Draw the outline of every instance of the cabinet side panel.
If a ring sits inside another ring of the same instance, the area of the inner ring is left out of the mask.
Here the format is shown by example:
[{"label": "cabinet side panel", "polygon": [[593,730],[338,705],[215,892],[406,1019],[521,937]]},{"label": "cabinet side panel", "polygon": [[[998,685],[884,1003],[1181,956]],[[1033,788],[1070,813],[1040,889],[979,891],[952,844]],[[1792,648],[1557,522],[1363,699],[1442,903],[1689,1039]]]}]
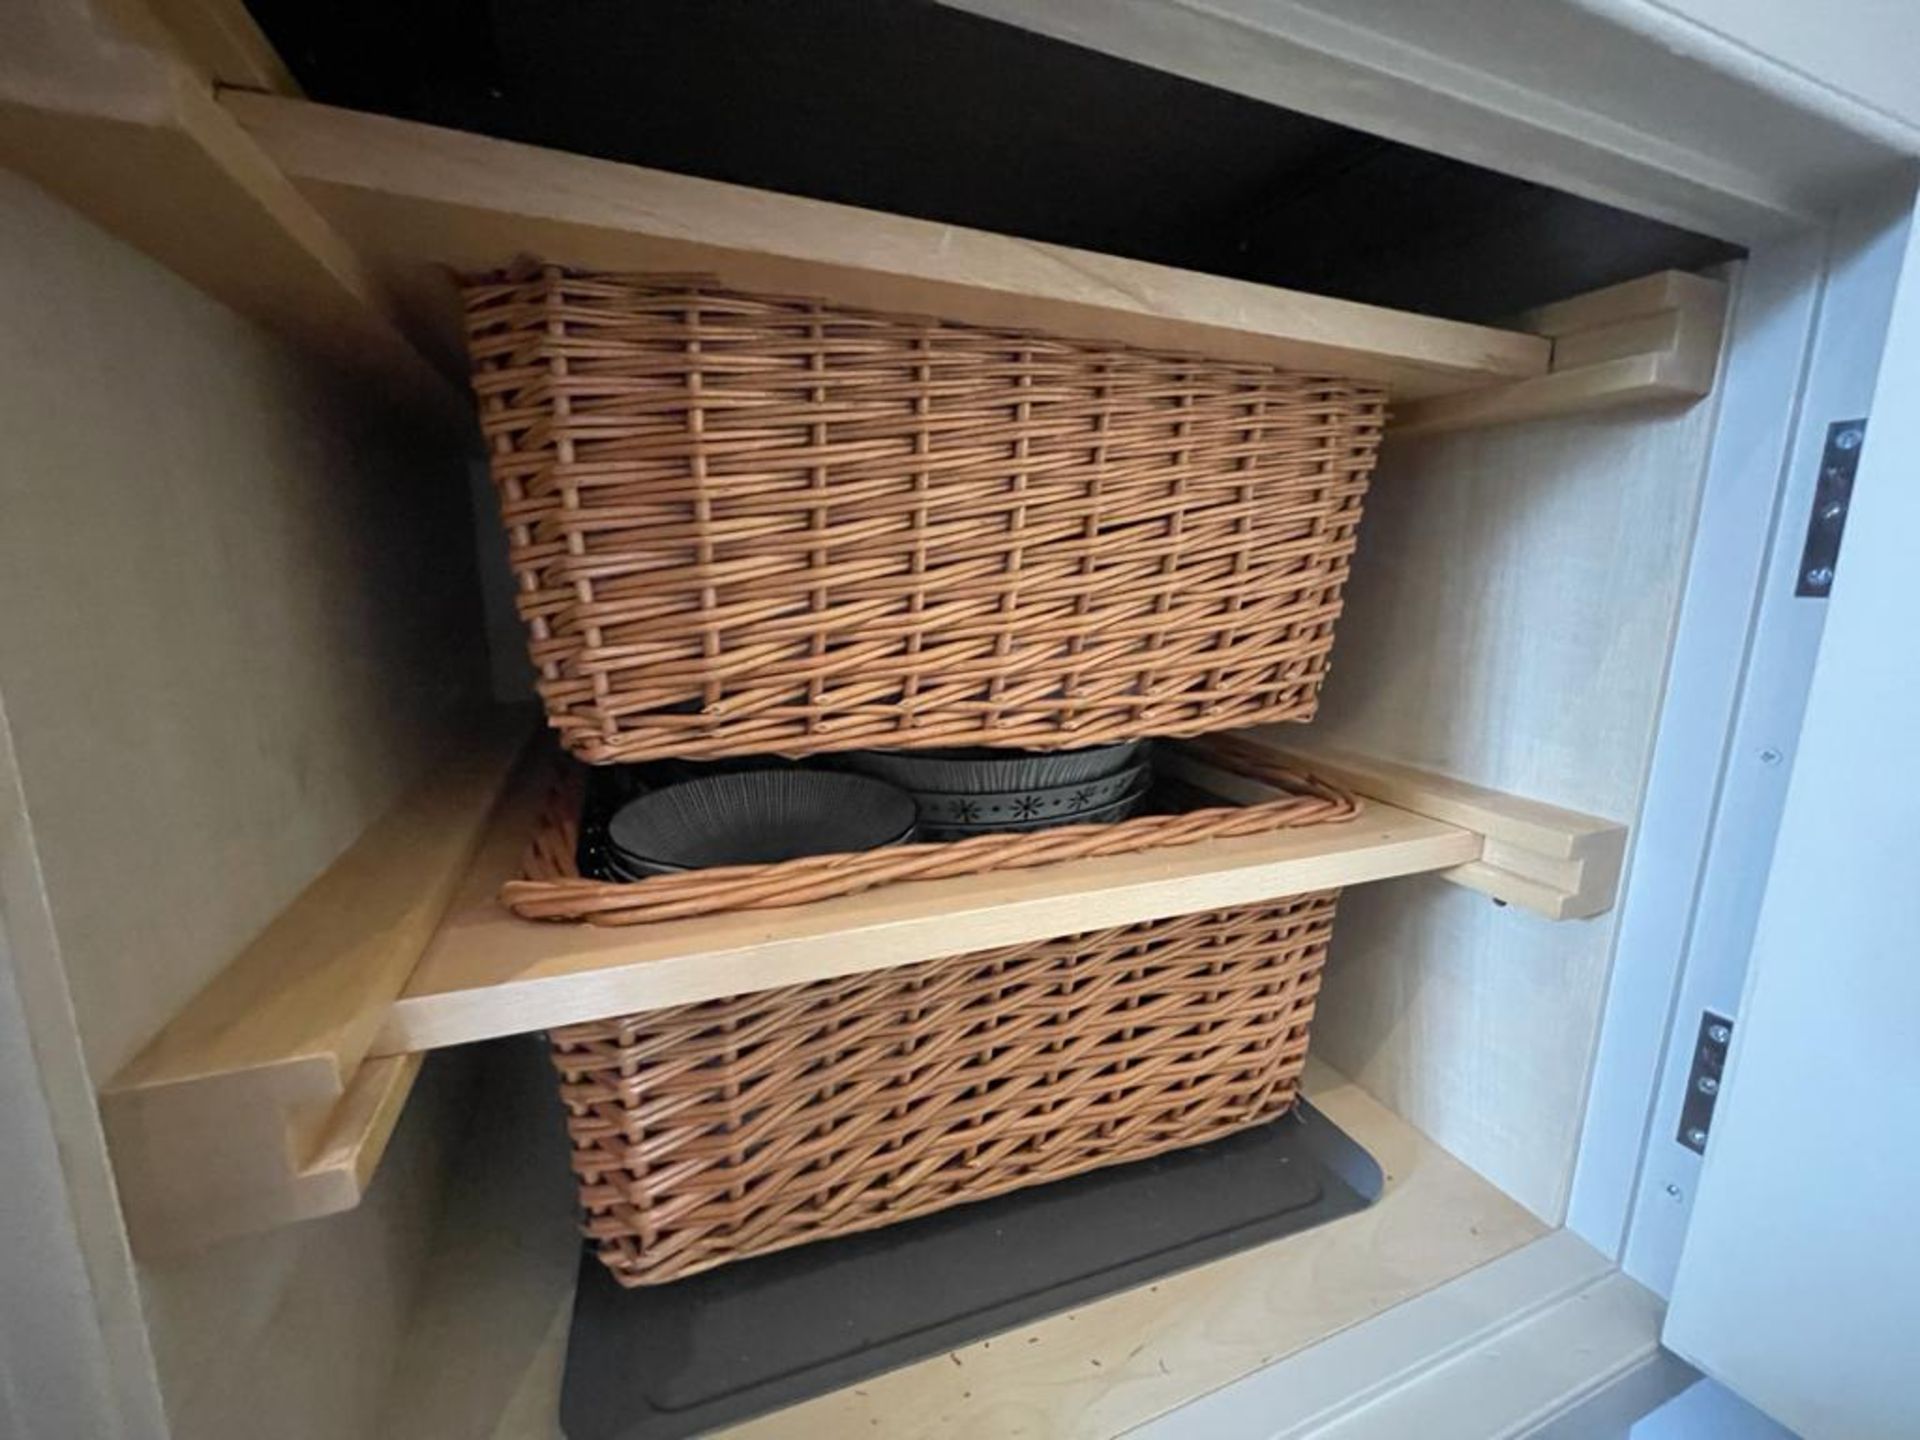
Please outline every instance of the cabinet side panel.
[{"label": "cabinet side panel", "polygon": [[[1639,812],[1709,440],[1711,401],[1686,406],[1557,419],[1394,443],[1389,432],[1315,734],[1336,744],[1632,824]],[[1324,1057],[1550,1223],[1563,1220],[1615,932],[1615,915],[1558,924],[1496,905],[1482,896],[1428,879],[1349,892],[1324,991],[1315,1046]]]},{"label": "cabinet side panel", "polygon": [[[0,680],[55,937],[46,959],[70,1000],[34,1020],[63,1026],[85,1056],[82,1104],[256,933],[424,772],[444,718],[485,691],[464,467],[469,436],[322,369],[20,180],[0,174],[0,303],[9,342],[0,356],[0,517]],[[427,1107],[396,1139],[391,1168],[364,1214],[225,1246],[186,1266],[140,1272],[145,1317],[175,1435],[360,1437],[386,1371],[440,1181]],[[339,1396],[302,1414],[270,1404],[250,1377],[271,1376],[285,1394]],[[98,1130],[61,1138],[98,1158]],[[249,1412],[212,1406],[217,1395],[256,1399]],[[92,1218],[113,1227],[111,1203]]]}]

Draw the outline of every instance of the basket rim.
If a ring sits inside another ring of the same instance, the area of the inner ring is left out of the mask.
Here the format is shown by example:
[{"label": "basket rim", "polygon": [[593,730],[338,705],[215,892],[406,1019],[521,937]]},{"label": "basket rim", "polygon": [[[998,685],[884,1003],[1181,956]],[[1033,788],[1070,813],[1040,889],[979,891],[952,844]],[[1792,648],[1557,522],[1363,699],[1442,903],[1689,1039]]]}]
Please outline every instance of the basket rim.
[{"label": "basket rim", "polygon": [[1308,772],[1277,761],[1266,748],[1231,735],[1215,735],[1186,743],[1197,759],[1283,792],[1274,798],[1248,804],[1226,803],[1173,815],[1149,815],[1109,824],[1073,825],[1009,835],[984,835],[951,842],[924,842],[856,853],[820,855],[768,864],[722,867],[652,877],[640,882],[603,881],[582,876],[576,863],[582,778],[578,767],[562,771],[543,807],[516,877],[503,884],[498,898],[509,911],[524,920],[614,926],[657,923],[733,911],[789,908],[899,883],[1021,869],[1351,820],[1365,807],[1358,795]]}]

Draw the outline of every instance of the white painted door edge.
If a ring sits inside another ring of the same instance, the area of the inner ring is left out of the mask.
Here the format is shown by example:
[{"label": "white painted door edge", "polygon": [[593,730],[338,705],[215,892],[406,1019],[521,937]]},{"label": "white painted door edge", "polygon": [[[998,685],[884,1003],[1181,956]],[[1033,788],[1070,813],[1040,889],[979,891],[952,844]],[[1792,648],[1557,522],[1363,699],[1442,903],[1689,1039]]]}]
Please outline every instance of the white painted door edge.
[{"label": "white painted door edge", "polygon": [[1920,488],[1912,483],[1920,430],[1920,236],[1909,197],[1890,246],[1896,291],[1873,376],[1872,411],[1824,630],[1762,907],[1692,1224],[1684,1240],[1667,1331],[1670,1346],[1777,1421],[1812,1440],[1905,1440],[1915,1434],[1914,1330],[1920,1323],[1920,1240],[1913,1227],[1911,1198],[1919,1172],[1911,1140],[1920,1127],[1920,968],[1914,964],[1920,909],[1913,859],[1920,846],[1919,668],[1912,638],[1920,618],[1912,545],[1920,529]]},{"label": "white painted door edge", "polygon": [[1674,1139],[1692,1045],[1703,1007],[1734,1015],[1826,604],[1792,595],[1811,492],[1829,422],[1867,413],[1911,194],[1903,187],[1849,208],[1827,235],[1786,240],[1754,252],[1741,285],[1701,513],[1623,906],[1567,1224],[1657,1293],[1667,1294],[1686,1230],[1700,1161]]},{"label": "white painted door edge", "polygon": [[1717,390],[1719,406],[1641,811],[1635,822],[1604,1016],[1590,1079],[1588,1104],[1566,1224],[1602,1252],[1617,1259],[1623,1249],[1708,844],[1721,775],[1733,732],[1752,627],[1791,455],[1796,410],[1825,276],[1826,237],[1805,233],[1753,251],[1735,282],[1727,349]]}]

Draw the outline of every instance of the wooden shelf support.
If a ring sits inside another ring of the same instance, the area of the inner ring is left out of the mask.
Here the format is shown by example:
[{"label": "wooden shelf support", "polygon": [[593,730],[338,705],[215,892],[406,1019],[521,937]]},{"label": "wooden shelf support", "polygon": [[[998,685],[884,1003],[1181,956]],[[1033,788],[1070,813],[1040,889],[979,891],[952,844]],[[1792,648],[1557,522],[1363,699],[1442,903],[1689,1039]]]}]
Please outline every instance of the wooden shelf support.
[{"label": "wooden shelf support", "polygon": [[1710,393],[1715,379],[1727,306],[1727,287],[1720,280],[1669,270],[1528,312],[1516,321],[1518,327],[1551,340],[1554,349],[1548,374],[1481,390],[1420,400],[1396,408],[1386,433],[1397,438],[1603,410],[1650,402],[1695,400]]},{"label": "wooden shelf support", "polygon": [[148,1256],[195,1249],[214,1241],[352,1207],[366,1190],[420,1067],[420,1055],[368,1058],[375,1034],[457,891],[531,727],[524,714],[489,715],[453,746],[441,767],[320,875],[107,1086],[100,1100],[118,1187],[135,1249]]},{"label": "wooden shelf support", "polygon": [[[1478,786],[1418,768],[1348,752],[1313,740],[1282,724],[1246,732],[1240,737],[1266,743],[1281,757],[1368,798],[1477,832],[1483,843],[1479,857],[1441,872],[1441,877],[1554,920],[1589,918],[1609,910],[1615,901],[1625,859],[1627,828],[1619,823]],[[1244,799],[1266,798],[1266,788],[1229,776],[1212,787]]]}]

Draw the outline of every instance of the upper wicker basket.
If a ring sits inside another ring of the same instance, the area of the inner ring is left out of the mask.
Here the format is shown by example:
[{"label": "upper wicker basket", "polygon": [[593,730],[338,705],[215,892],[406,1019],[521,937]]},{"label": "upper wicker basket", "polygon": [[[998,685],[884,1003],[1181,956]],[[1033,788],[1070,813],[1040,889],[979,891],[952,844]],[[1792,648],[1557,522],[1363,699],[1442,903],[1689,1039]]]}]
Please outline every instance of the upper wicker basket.
[{"label": "upper wicker basket", "polygon": [[551,268],[467,287],[473,373],[541,694],[565,745],[587,762],[884,747],[996,745],[1051,749],[1311,718],[1385,413],[1379,390],[1338,378],[843,309],[804,299],[738,294],[689,276],[583,277]]}]

